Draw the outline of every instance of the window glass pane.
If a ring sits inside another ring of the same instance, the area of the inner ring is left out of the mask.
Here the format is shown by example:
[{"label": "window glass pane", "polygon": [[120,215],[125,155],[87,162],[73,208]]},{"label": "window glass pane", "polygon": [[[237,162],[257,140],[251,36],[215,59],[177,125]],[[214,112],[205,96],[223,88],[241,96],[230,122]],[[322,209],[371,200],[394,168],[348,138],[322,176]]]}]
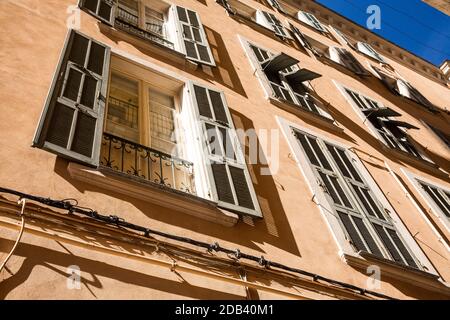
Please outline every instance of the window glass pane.
[{"label": "window glass pane", "polygon": [[154,10],[148,7],[145,7],[145,27],[147,31],[157,34],[163,37],[165,36],[164,19],[164,15],[160,12]]},{"label": "window glass pane", "polygon": [[150,136],[151,148],[173,155],[177,156],[175,129],[175,108],[174,97],[153,89],[149,89],[149,110]]},{"label": "window glass pane", "polygon": [[107,131],[113,134],[135,142],[139,142],[138,121],[138,107],[139,103],[138,86],[138,82],[124,77],[116,73],[112,73],[111,77],[110,90],[108,101],[107,127]]}]

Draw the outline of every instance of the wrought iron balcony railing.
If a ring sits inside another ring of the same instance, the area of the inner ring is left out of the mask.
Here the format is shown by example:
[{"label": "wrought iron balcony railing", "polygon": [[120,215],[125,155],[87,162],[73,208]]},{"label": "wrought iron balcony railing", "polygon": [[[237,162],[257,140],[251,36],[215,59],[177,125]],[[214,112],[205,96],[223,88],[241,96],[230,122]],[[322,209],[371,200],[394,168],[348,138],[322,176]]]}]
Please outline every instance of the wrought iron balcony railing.
[{"label": "wrought iron balcony railing", "polygon": [[117,7],[117,12],[115,20],[115,27],[128,33],[148,41],[154,42],[174,50],[174,44],[163,37],[162,26],[158,26],[151,24],[146,26],[147,30],[145,30],[139,27],[139,18],[134,14],[121,7]]},{"label": "wrought iron balcony railing", "polygon": [[191,194],[195,194],[193,163],[127,140],[108,133],[103,133],[101,156],[100,165],[128,175],[142,179],[167,187]]}]

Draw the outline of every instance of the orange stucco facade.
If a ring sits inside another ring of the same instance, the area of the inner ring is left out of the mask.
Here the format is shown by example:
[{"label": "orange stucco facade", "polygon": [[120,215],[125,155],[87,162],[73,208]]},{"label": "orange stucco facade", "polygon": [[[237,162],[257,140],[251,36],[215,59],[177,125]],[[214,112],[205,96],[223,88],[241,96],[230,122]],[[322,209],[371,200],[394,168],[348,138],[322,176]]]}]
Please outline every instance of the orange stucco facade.
[{"label": "orange stucco facade", "polygon": [[[280,130],[279,118],[352,148],[438,275],[430,276],[426,270],[398,269],[406,276],[398,277],[381,267],[381,285],[371,290],[393,298],[404,299],[450,299],[450,231],[405,175],[404,170],[450,189],[450,150],[423,121],[449,134],[450,130],[448,107],[450,92],[444,77],[434,77],[440,69],[416,57],[415,67],[409,63],[412,55],[397,47],[394,55],[383,49],[396,46],[372,34],[366,42],[374,39],[381,44],[377,49],[391,66],[428,99],[440,111],[430,112],[416,103],[392,94],[376,76],[359,77],[322,62],[292,41],[288,43],[228,15],[222,6],[212,0],[190,1],[170,0],[199,13],[216,66],[198,67],[171,59],[141,39],[132,41],[84,11],[80,12],[80,32],[111,48],[113,56],[125,55],[136,64],[158,69],[223,91],[236,129]],[[337,242],[318,205],[312,200],[313,195],[284,135],[278,134],[278,169],[269,176],[260,173],[265,164],[247,164],[263,218],[241,217],[229,227],[164,205],[164,201],[155,203],[148,199],[79,179],[68,170],[71,161],[31,145],[67,35],[68,6],[77,6],[76,0],[18,0],[0,2],[0,95],[1,99],[0,146],[2,157],[0,168],[0,187],[55,199],[76,198],[80,206],[91,208],[101,213],[117,215],[132,223],[209,243],[219,242],[220,246],[235,249],[365,289],[370,278],[364,267],[355,267],[341,256]],[[29,200],[25,209],[25,230],[20,242],[0,275],[0,299],[338,299],[342,298],[363,299],[371,296],[272,268],[265,269],[256,263],[240,260],[241,265],[223,254],[155,236],[157,240],[138,237],[131,233],[37,203]],[[268,100],[239,39],[246,39],[275,52],[283,52],[299,60],[301,66],[323,76],[310,82],[314,91],[326,104],[339,129],[313,121],[307,116],[282,108]],[[338,89],[335,82],[345,85],[379,101],[401,114],[401,120],[420,128],[407,131],[414,140],[423,147],[434,165],[398,153],[382,146]],[[0,193],[0,263],[12,249],[20,228],[19,207],[16,196]],[[275,10],[263,1],[240,0],[251,7],[272,12],[285,24],[290,20],[307,36],[330,46],[343,46],[336,37],[330,38]],[[315,15],[327,26],[344,19],[311,1],[302,1],[302,10],[314,9]],[[78,266],[81,273],[80,289],[68,289],[69,266]],[[362,54],[354,54],[364,67],[377,64]],[[366,30],[360,29],[353,37],[371,34]],[[127,179],[122,176],[121,187],[127,188]],[[294,1],[286,1],[286,7],[295,8]],[[358,30],[357,26],[347,21],[347,25]],[[236,215],[223,210],[224,215]]]}]

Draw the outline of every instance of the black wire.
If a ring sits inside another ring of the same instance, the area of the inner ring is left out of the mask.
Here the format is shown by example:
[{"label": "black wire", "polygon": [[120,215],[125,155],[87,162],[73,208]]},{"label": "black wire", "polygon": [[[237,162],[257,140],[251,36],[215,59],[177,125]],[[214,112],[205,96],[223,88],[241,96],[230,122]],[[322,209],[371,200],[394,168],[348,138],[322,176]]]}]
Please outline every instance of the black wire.
[{"label": "black wire", "polygon": [[179,236],[148,228],[128,222],[122,218],[114,215],[103,215],[91,209],[74,205],[69,201],[74,201],[78,204],[76,200],[71,198],[64,200],[57,200],[31,195],[7,188],[0,187],[0,192],[15,195],[23,199],[26,199],[41,203],[52,207],[67,210],[71,213],[77,213],[105,223],[111,225],[123,227],[131,230],[143,232],[147,237],[151,234],[160,236],[169,239],[189,244],[207,249],[209,251],[213,251],[225,253],[234,256],[235,259],[245,259],[256,262],[267,268],[272,267],[299,274],[310,277],[315,281],[321,281],[355,291],[363,295],[368,294],[381,298],[392,300],[393,298],[383,294],[364,289],[360,287],[339,281],[324,277],[320,275],[296,268],[290,267],[277,262],[266,260],[263,256],[259,257],[244,253],[237,249],[233,250],[222,247],[216,242],[211,244],[186,237]]}]

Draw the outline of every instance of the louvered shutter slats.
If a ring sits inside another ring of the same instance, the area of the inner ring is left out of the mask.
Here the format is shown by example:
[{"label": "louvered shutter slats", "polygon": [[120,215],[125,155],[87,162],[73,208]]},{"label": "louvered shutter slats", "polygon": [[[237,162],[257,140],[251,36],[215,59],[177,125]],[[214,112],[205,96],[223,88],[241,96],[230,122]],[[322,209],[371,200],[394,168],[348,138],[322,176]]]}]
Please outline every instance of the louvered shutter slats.
[{"label": "louvered shutter slats", "polygon": [[203,27],[196,12],[176,5],[176,10],[180,26],[184,49],[187,57],[188,58],[194,61],[211,65],[214,65],[211,51],[209,47]]},{"label": "louvered shutter slats", "polygon": [[80,8],[85,9],[89,13],[99,19],[111,25],[114,18],[113,12],[114,8],[114,0],[80,0]]},{"label": "louvered shutter slats", "polygon": [[223,94],[215,90],[209,89],[193,83],[193,91],[202,129],[205,130],[206,142],[205,155],[207,159],[207,170],[210,170],[213,181],[211,181],[220,206],[241,213],[261,217],[254,192],[252,183],[246,171],[245,163],[242,162],[243,156],[233,142],[235,135],[234,129]]},{"label": "louvered shutter slats", "polygon": [[68,40],[57,74],[49,94],[48,102],[41,117],[34,141],[34,145],[56,153],[70,159],[92,165],[98,165],[100,144],[104,113],[104,102],[102,98],[106,95],[106,91],[109,60],[109,48],[75,31],[71,31]]},{"label": "louvered shutter slats", "polygon": [[[386,219],[383,213],[383,208],[373,194],[372,190],[363,180],[361,174],[345,150],[329,143],[295,130],[296,136],[310,162],[319,185],[323,188],[329,202],[357,250],[361,250],[369,252],[380,257],[390,256],[394,261],[418,268],[417,264],[391,222]],[[383,255],[381,244],[386,250]]]}]

